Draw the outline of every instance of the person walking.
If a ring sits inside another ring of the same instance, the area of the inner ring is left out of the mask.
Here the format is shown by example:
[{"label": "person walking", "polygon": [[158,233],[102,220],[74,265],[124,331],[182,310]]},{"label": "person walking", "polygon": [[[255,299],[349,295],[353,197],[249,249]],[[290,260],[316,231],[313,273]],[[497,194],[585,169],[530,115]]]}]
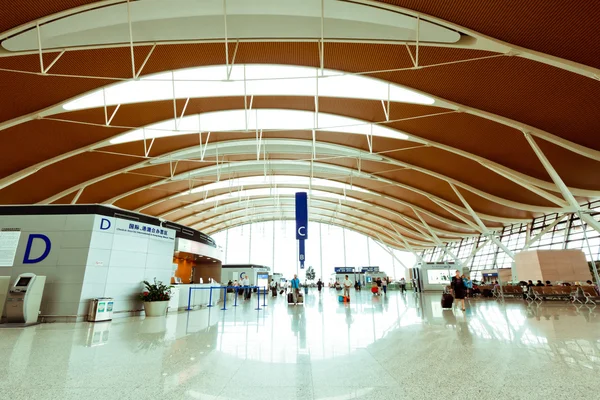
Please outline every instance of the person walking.
[{"label": "person walking", "polygon": [[295,273],[294,277],[291,281],[291,287],[294,303],[294,305],[297,305],[300,289],[300,282]]},{"label": "person walking", "polygon": [[343,288],[344,290],[343,295],[347,297],[349,297],[350,289],[352,287],[352,283],[349,279],[349,275],[345,275],[345,279],[343,282]]},{"label": "person walking", "polygon": [[405,293],[406,289],[406,281],[404,277],[402,277],[400,281],[400,283],[401,293]]},{"label": "person walking", "polygon": [[466,288],[463,279],[460,274],[461,273],[456,269],[456,275],[452,278],[451,287],[453,296],[457,300],[461,300],[462,306],[462,310],[465,311],[465,296]]},{"label": "person walking", "polygon": [[320,293],[323,286],[323,283],[320,278],[317,283],[317,287],[319,292]]},{"label": "person walking", "polygon": [[387,288],[388,282],[387,277],[383,277],[385,278],[382,281],[382,288],[385,296],[386,294],[387,296]]},{"label": "person walking", "polygon": [[382,281],[380,277],[379,276],[376,280],[379,296],[381,293],[382,285]]},{"label": "person walking", "polygon": [[277,297],[277,282],[273,279],[272,278],[270,285],[270,286],[272,293],[272,297]]}]

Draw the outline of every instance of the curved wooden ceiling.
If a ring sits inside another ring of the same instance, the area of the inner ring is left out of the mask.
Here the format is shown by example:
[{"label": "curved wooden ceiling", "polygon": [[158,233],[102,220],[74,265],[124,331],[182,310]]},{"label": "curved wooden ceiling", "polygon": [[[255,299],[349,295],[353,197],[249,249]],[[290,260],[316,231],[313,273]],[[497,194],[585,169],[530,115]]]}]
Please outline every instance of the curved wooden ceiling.
[{"label": "curved wooden ceiling", "polygon": [[[600,81],[600,40],[593,30],[600,18],[600,3],[554,5],[546,0],[518,1],[459,0],[450,9],[438,1],[414,0],[360,1],[356,2],[415,16],[459,32],[462,39],[457,44],[335,40],[323,37],[323,53],[318,40],[227,40],[228,61],[237,64],[273,64],[318,67],[376,78],[431,96],[436,102],[432,105],[389,102],[389,115],[384,101],[322,96],[253,96],[252,110],[300,110],[349,117],[409,135],[403,140],[354,134],[305,130],[264,130],[257,162],[256,131],[211,132],[204,157],[197,133],[113,145],[108,140],[134,129],[174,118],[174,110],[192,115],[224,110],[248,110],[248,96],[222,96],[142,102],[66,112],[61,104],[85,93],[132,78],[131,53],[140,76],[186,68],[225,64],[225,40],[121,44],[85,48],[41,50],[43,54],[0,50],[0,204],[36,204],[105,203],[179,222],[210,233],[251,221],[290,218],[291,197],[285,189],[315,190],[310,215],[316,220],[352,228],[396,248],[420,249],[499,229],[506,224],[525,221],[545,213],[574,210],[561,186],[563,182],[579,204],[600,196]],[[0,41],[65,15],[122,2],[69,0],[37,1],[6,1],[0,9]],[[269,184],[269,177],[290,175],[330,180],[331,185]],[[236,183],[238,179],[265,176],[264,182],[244,187]],[[208,191],[197,188],[217,182],[230,183]],[[270,193],[245,196],[250,189],[266,189]],[[544,166],[536,151],[549,161]],[[41,73],[40,57],[46,70]]]}]

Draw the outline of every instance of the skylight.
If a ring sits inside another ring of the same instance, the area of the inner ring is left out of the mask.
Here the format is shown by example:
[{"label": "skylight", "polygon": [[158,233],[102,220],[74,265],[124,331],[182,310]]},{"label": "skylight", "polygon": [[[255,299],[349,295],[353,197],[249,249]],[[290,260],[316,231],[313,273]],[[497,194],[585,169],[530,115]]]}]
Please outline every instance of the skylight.
[{"label": "skylight", "polygon": [[[185,208],[189,208],[200,205],[222,201],[237,199],[241,201],[245,200],[246,198],[262,196],[290,196],[295,194],[300,189],[294,188],[258,188],[260,189],[240,190],[235,192],[218,195],[185,206]],[[327,198],[342,201],[348,201],[360,203],[364,203],[361,200],[351,197],[333,193],[317,190],[312,190],[311,192],[313,197]]]},{"label": "skylight", "polygon": [[184,117],[177,120],[172,119],[149,125],[145,128],[133,130],[111,140],[110,144],[117,144],[153,138],[169,137],[204,132],[218,132],[267,130],[283,131],[288,130],[311,130],[316,127],[317,132],[337,132],[353,134],[369,135],[404,140],[409,140],[408,135],[393,129],[383,126],[352,118],[337,115],[307,111],[276,109],[261,109],[248,112],[242,109],[211,112]]},{"label": "skylight", "polygon": [[[294,185],[309,186],[311,183],[310,177],[300,176],[278,175],[272,175],[270,176],[254,176],[225,180],[204,185],[178,194],[171,197],[172,199],[187,195],[206,192],[226,188],[236,189],[235,193],[237,193],[237,189],[249,186],[264,185]],[[315,186],[322,186],[340,189],[357,191],[369,194],[368,190],[341,182],[326,179],[316,178],[312,178],[312,184]]]},{"label": "skylight", "polygon": [[253,64],[249,65],[234,65],[227,80],[227,65],[207,66],[155,74],[137,80],[120,83],[100,89],[69,102],[62,107],[67,111],[122,104],[178,99],[241,96],[317,96],[379,100],[431,105],[435,102],[433,98],[385,81],[361,75],[346,74],[340,71],[324,69],[322,74],[320,68],[267,64]]}]

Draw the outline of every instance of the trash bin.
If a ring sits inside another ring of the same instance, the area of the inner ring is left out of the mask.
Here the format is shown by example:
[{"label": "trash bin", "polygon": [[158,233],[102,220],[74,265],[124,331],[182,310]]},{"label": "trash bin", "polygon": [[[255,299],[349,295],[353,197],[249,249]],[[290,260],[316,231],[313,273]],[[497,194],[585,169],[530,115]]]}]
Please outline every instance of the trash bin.
[{"label": "trash bin", "polygon": [[112,316],[114,303],[114,298],[103,297],[101,298],[96,298],[91,300],[90,305],[88,317],[88,321],[92,322],[107,321],[112,320]]}]

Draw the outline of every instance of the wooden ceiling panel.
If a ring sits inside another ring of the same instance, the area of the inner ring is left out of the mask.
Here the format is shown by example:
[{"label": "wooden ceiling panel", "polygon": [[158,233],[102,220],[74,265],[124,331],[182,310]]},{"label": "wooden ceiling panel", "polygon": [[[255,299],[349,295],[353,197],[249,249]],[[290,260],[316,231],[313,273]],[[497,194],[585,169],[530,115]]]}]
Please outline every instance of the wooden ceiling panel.
[{"label": "wooden ceiling panel", "polygon": [[78,155],[42,169],[38,172],[7,187],[0,191],[0,195],[4,204],[29,204],[39,202],[60,192],[88,180],[131,164],[130,159],[120,156],[90,152]]}]

